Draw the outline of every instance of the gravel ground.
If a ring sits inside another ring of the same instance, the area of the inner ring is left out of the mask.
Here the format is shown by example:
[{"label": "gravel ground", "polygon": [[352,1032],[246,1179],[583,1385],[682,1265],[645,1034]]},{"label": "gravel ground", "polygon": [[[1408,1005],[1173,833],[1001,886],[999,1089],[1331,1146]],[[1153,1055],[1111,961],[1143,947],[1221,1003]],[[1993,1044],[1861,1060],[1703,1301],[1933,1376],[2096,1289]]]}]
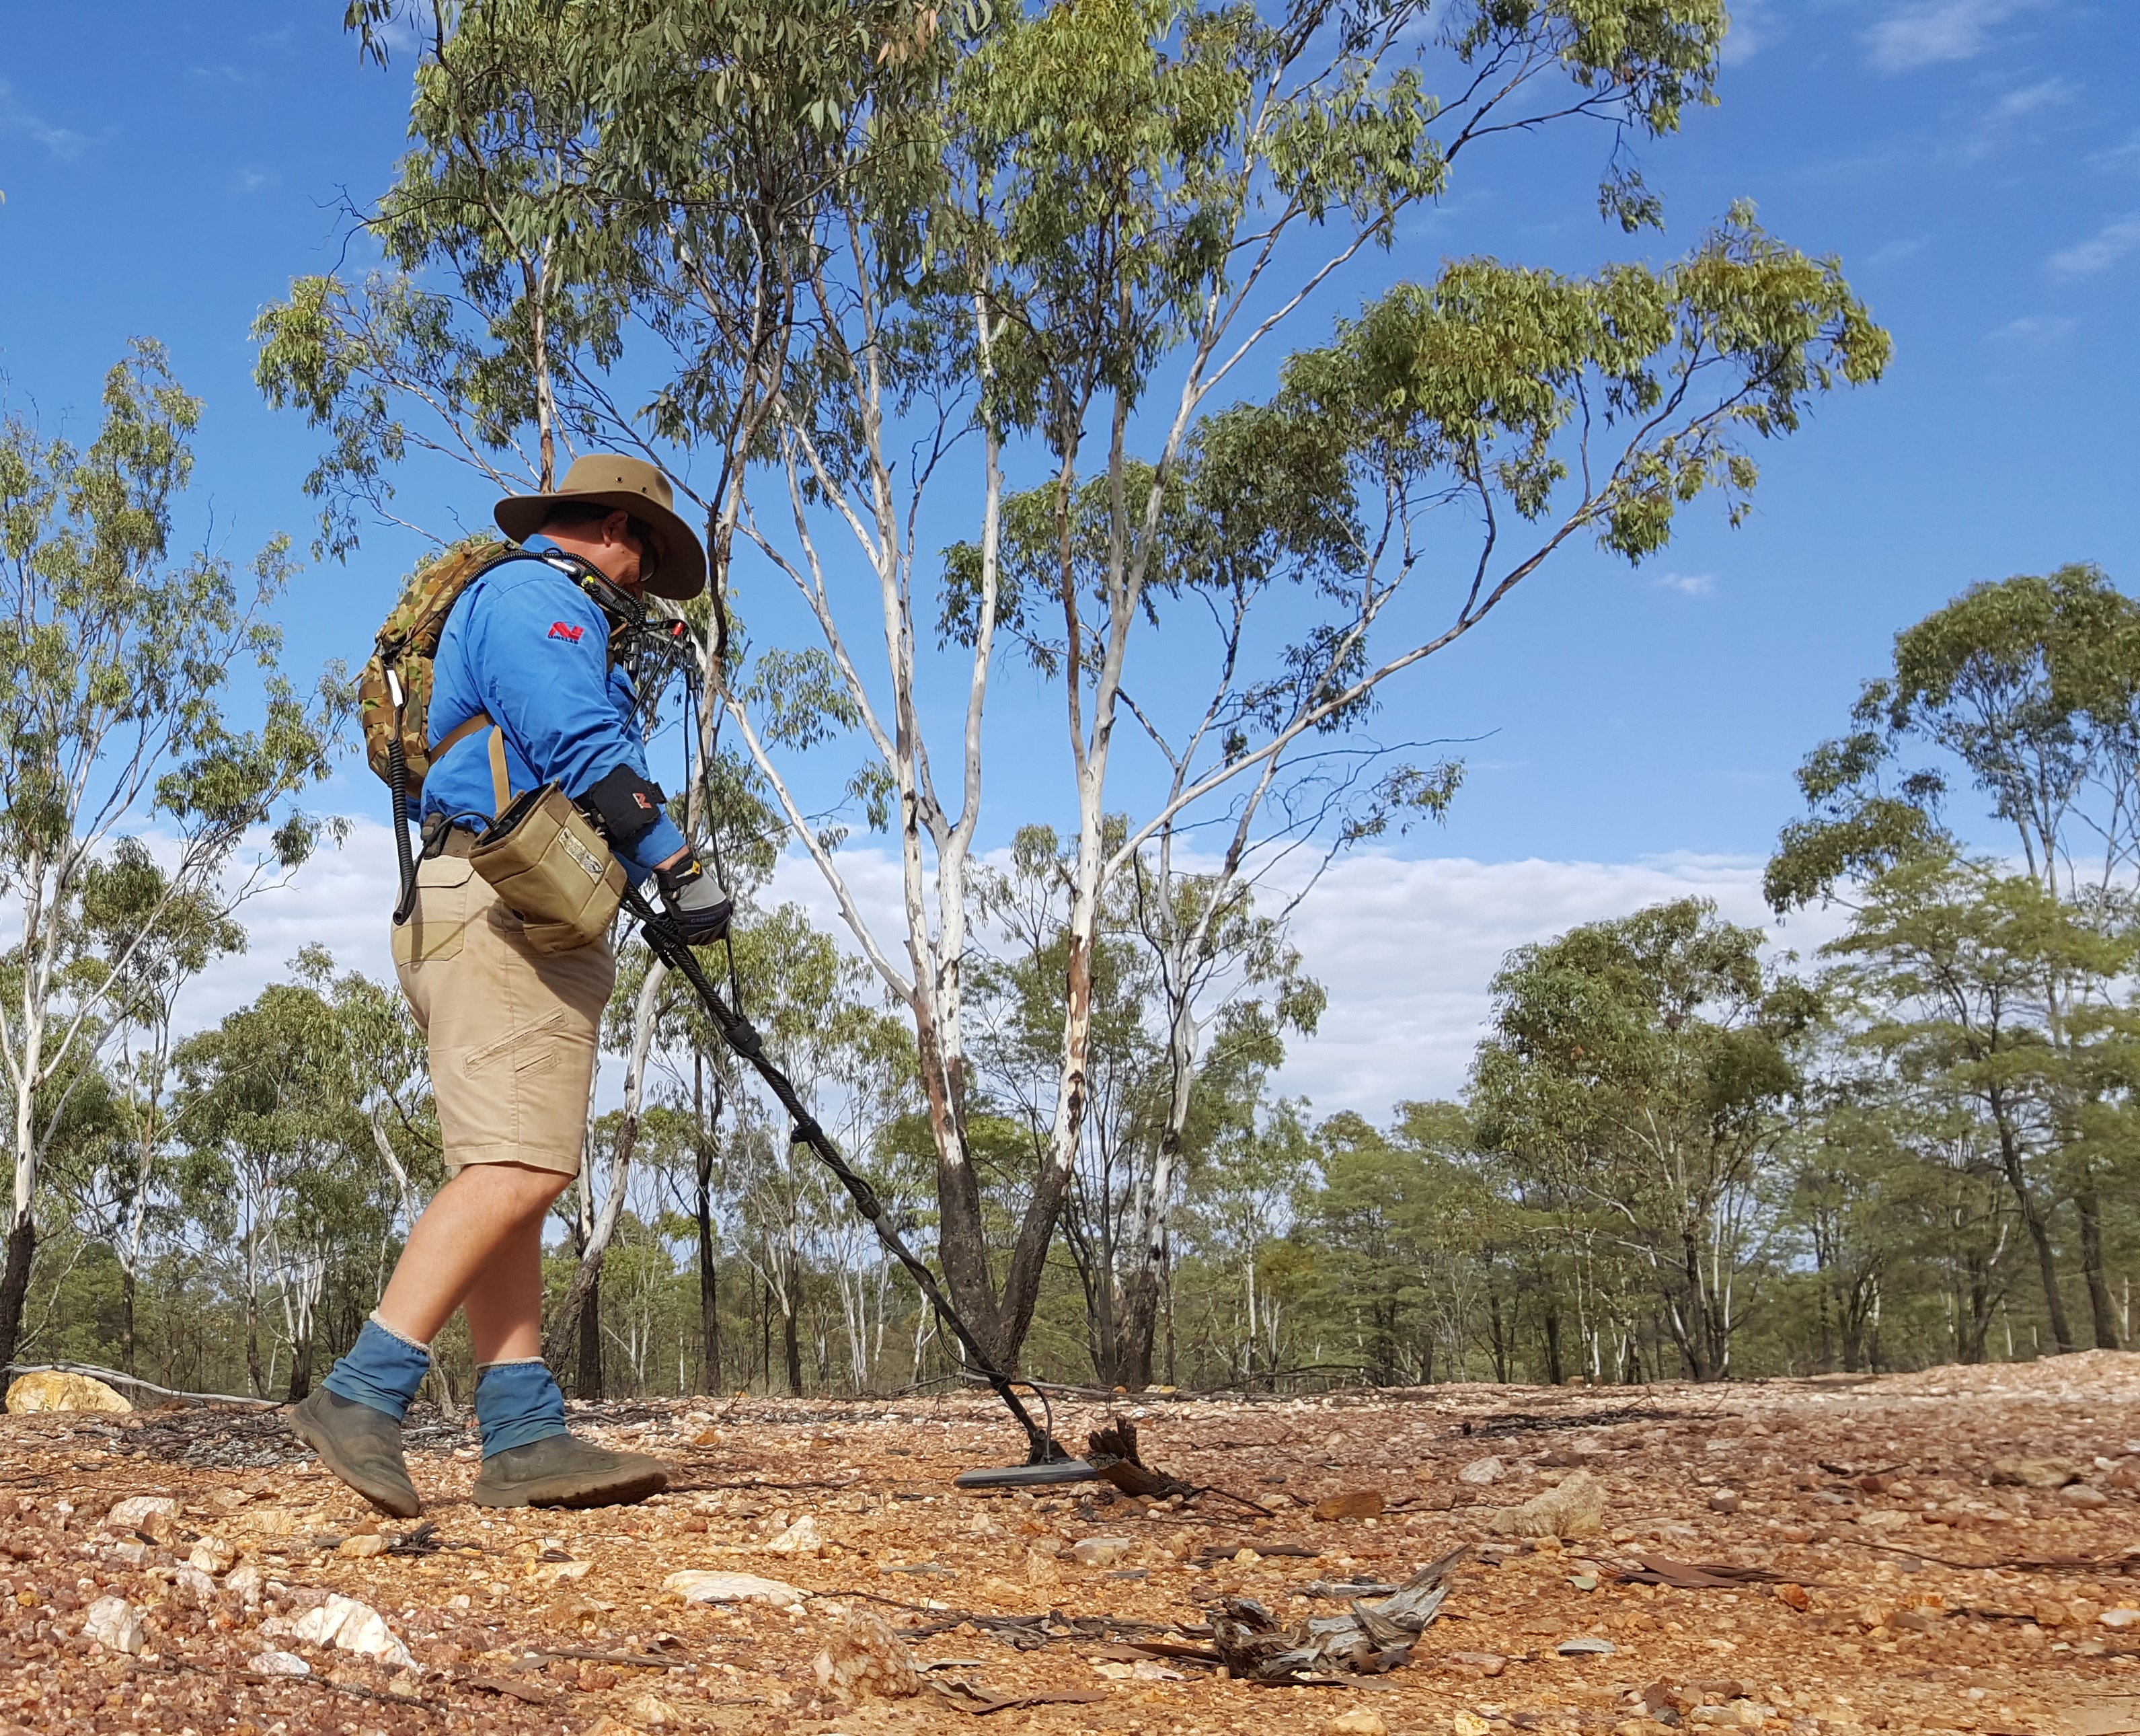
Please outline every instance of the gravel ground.
[{"label": "gravel ground", "polygon": [[[1642,1736],[1675,1725],[1806,1732],[1947,1729],[2110,1736],[2140,1729],[2140,1355],[2094,1352],[2022,1365],[1706,1388],[1548,1389],[1475,1385],[1276,1402],[1057,1400],[1058,1434],[1077,1441],[1117,1408],[1137,1420],[1147,1461],[1218,1494],[1154,1507],[1091,1488],[978,1497],[950,1488],[955,1471],[1014,1457],[1014,1434],[989,1400],[647,1402],[574,1409],[576,1429],[672,1461],[672,1489],[636,1509],[485,1515],[465,1498],[476,1468],[473,1432],[437,1416],[412,1418],[411,1467],[436,1531],[396,1554],[407,1525],[372,1517],[265,1414],[176,1406],[127,1417],[41,1414],[0,1420],[0,1731],[169,1731],[175,1736],[294,1736],[297,1732],[746,1730],[801,1736],[964,1729],[994,1700],[994,1724],[1042,1732],[1456,1733],[1589,1729]],[[1392,1585],[1459,1547],[1470,1548],[1439,1619],[1391,1673],[1325,1686],[1253,1686],[1177,1653],[1208,1650],[1207,1613],[1224,1597],[1258,1598],[1288,1624],[1347,1608],[1306,1587],[1362,1579]],[[888,1622],[929,1688],[849,1705],[816,1666],[861,1615]],[[1493,1534],[1491,1516],[1581,1471],[1604,1486],[1603,1534],[1522,1544]],[[330,1594],[370,1605],[414,1660],[400,1668],[292,1635]],[[798,1587],[801,1607],[685,1606],[663,1582],[689,1568],[756,1573]],[[1696,1590],[1621,1579],[1648,1562],[1752,1570]],[[138,1651],[112,1650],[84,1631],[110,1597],[139,1613]],[[1379,1517],[1318,1520],[1316,1502],[1349,1493]],[[110,1508],[142,1495],[172,1503],[135,1529]],[[310,1667],[303,1679],[269,1675],[256,1660],[272,1651]],[[800,1552],[767,1550],[807,1515]]]}]

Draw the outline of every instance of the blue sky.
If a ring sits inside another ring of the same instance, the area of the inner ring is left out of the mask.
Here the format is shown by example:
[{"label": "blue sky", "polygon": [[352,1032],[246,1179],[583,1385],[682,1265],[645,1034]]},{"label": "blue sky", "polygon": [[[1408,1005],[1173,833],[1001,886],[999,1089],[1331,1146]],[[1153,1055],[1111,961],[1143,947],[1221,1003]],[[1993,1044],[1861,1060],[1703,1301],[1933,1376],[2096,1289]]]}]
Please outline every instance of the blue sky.
[{"label": "blue sky", "polygon": [[[1971,581],[2089,558],[2129,585],[2137,573],[2133,385],[2139,378],[2140,11],[2127,0],[1741,0],[1718,109],[1690,112],[1681,134],[1642,153],[1671,223],[1667,236],[1629,241],[1598,223],[1589,194],[1605,145],[1597,134],[1514,146],[1460,177],[1452,201],[1408,229],[1385,272],[1425,275],[1441,257],[1476,251],[1569,269],[1682,248],[1735,197],[1753,198],[1771,230],[1814,253],[1834,253],[1897,342],[1887,380],[1825,403],[1796,439],[1767,450],[1754,519],[1736,533],[1698,509],[1669,553],[1635,572],[1580,550],[1539,578],[1496,623],[1389,698],[1391,733],[1472,737],[1470,778],[1445,830],[1416,833],[1396,849],[1409,858],[1628,864],[1654,858],[1759,858],[1796,807],[1789,773],[1882,661],[1892,633]],[[401,144],[407,68],[362,66],[326,0],[318,6],[98,4],[16,10],[0,35],[0,366],[11,406],[87,430],[100,375],[136,332],[164,339],[180,377],[207,401],[190,529],[242,554],[277,528],[307,534],[309,431],[263,405],[250,382],[249,321],[290,279],[348,258],[346,205],[381,189]],[[402,548],[383,539],[351,563],[303,574],[287,617],[293,669],[361,655],[402,568]],[[1005,770],[1056,749],[1054,720],[1014,683],[1002,717]],[[328,806],[383,816],[384,794],[352,764],[328,793]],[[998,799],[990,833],[1033,817]]]}]

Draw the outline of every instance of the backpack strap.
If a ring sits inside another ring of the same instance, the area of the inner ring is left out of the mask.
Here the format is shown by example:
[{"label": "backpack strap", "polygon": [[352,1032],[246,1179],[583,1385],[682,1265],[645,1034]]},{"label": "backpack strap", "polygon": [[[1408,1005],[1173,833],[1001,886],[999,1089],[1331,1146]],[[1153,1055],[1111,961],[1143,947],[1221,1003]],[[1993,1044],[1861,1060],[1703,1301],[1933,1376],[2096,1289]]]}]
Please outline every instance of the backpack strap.
[{"label": "backpack strap", "polygon": [[494,726],[494,721],[487,712],[479,710],[445,735],[430,752],[430,759],[434,764],[443,758],[450,749],[480,730]]},{"label": "backpack strap", "polygon": [[502,817],[512,799],[502,728],[493,725],[489,737],[488,755],[494,794],[494,817]]}]

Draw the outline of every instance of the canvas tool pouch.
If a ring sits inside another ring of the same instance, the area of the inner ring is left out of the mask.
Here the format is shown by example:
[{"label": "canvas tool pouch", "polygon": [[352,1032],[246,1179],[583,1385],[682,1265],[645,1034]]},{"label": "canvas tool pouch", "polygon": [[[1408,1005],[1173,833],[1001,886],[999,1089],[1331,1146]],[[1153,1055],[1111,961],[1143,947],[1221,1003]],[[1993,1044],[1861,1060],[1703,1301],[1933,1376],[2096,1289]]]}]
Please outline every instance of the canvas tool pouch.
[{"label": "canvas tool pouch", "polygon": [[590,945],[606,934],[628,883],[626,875],[600,833],[554,781],[514,799],[509,788],[502,732],[493,726],[488,746],[497,815],[469,853],[472,865],[508,909],[523,920],[527,943],[537,953],[557,953]]}]

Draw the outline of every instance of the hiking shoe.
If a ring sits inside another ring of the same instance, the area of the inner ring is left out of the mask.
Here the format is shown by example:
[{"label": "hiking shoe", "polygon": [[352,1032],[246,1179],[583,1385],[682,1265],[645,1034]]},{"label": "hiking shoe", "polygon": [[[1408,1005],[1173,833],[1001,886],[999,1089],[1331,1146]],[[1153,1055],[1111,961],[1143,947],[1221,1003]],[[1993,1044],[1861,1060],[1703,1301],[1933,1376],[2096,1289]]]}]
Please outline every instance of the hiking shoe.
[{"label": "hiking shoe", "polygon": [[668,1466],[650,1456],[604,1449],[564,1433],[485,1456],[471,1496],[476,1505],[492,1507],[588,1507],[636,1502],[666,1487],[670,1474]]},{"label": "hiking shoe", "polygon": [[380,1509],[398,1517],[414,1518],[421,1512],[421,1502],[405,1468],[400,1424],[383,1412],[341,1396],[321,1387],[284,1412],[290,1429],[311,1446],[328,1469]]}]

